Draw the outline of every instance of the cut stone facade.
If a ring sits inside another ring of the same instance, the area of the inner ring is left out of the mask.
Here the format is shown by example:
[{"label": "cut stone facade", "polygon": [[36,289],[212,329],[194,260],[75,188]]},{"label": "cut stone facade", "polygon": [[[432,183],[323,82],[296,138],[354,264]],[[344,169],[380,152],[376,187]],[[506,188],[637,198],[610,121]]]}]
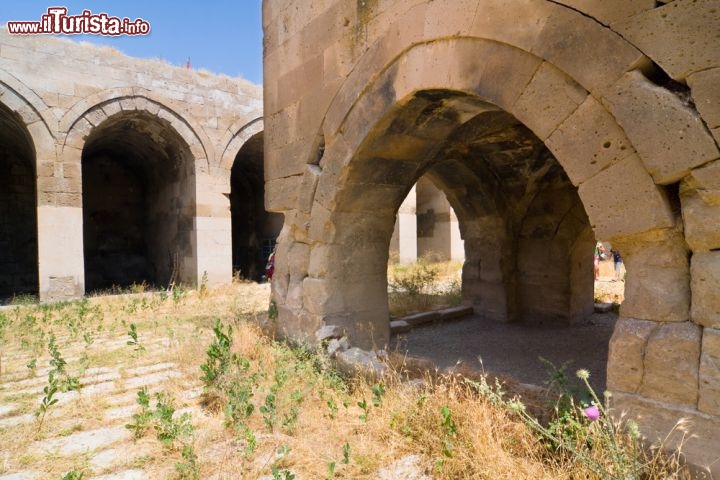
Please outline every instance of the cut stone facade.
[{"label": "cut stone facade", "polygon": [[265,214],[263,207],[263,109],[261,88],[244,80],[170,66],[162,62],[130,58],[110,48],[100,48],[45,36],[15,36],[0,31],[0,205],[0,298],[37,293],[42,300],[60,300],[80,296],[86,291],[146,283],[156,285],[230,282],[234,266],[244,276],[259,277],[264,263],[263,246],[272,248],[283,218]]},{"label": "cut stone facade", "polygon": [[[272,294],[278,308],[278,329],[296,340],[313,343],[315,330],[332,325],[344,331],[353,346],[369,349],[387,347],[389,338],[386,267],[395,218],[408,192],[421,176],[427,176],[444,192],[457,215],[464,244],[463,298],[484,321],[568,322],[584,316],[592,305],[592,268],[588,263],[595,238],[608,241],[622,252],[627,268],[626,300],[610,348],[607,378],[621,408],[650,404],[666,413],[656,418],[695,417],[698,423],[718,423],[717,343],[712,339],[717,330],[720,233],[718,122],[720,54],[717,0],[664,2],[612,0],[351,1],[264,0],[264,114],[273,131],[265,140],[266,208],[285,215]],[[702,445],[717,445],[717,439],[705,438],[684,449],[690,461],[720,474],[720,462],[712,463]]]}]

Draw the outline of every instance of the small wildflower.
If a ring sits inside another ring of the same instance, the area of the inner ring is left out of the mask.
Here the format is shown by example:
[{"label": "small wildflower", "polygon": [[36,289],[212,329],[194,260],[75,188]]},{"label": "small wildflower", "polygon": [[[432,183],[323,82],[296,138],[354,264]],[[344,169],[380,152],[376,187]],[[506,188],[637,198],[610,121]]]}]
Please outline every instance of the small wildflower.
[{"label": "small wildflower", "polygon": [[581,369],[576,372],[576,376],[581,379],[583,380],[587,380],[590,376],[590,372],[587,370],[585,369]]},{"label": "small wildflower", "polygon": [[600,416],[600,412],[597,406],[593,405],[588,407],[587,407],[583,410],[586,416],[590,421],[594,421],[598,420]]}]

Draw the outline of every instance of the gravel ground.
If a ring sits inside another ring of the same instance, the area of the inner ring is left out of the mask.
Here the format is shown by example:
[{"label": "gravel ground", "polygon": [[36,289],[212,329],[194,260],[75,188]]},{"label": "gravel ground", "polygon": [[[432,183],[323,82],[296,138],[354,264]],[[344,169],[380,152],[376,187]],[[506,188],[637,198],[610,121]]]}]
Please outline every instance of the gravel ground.
[{"label": "gravel ground", "polygon": [[[618,315],[613,313],[595,314],[582,323],[567,327],[508,324],[483,320],[476,316],[440,324],[431,324],[415,328],[411,332],[395,335],[392,344],[399,352],[429,360],[441,369],[451,368],[460,362],[466,368],[512,377],[522,383],[543,386],[550,377],[551,367],[541,361],[541,357],[550,361],[557,367],[565,365],[568,376],[574,380],[576,370],[583,368],[591,371],[591,384],[600,395],[606,386],[606,368],[609,341]],[[601,282],[596,284],[596,292],[603,292],[598,297],[622,295],[623,282]]]}]

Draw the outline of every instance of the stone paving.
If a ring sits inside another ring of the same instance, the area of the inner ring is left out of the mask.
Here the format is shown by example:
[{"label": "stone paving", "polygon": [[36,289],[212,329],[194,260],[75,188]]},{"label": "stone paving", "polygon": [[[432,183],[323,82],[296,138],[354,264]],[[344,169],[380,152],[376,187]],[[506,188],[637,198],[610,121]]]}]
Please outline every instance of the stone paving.
[{"label": "stone paving", "polygon": [[[201,465],[217,470],[217,461],[230,464],[238,454],[238,443],[214,434],[224,431],[223,415],[210,415],[200,406],[203,390],[199,367],[211,338],[210,328],[197,328],[193,320],[167,318],[166,324],[154,327],[138,323],[143,351],[135,351],[133,345],[128,345],[127,321],[135,316],[119,315],[128,319],[93,334],[92,342],[84,342],[80,335],[66,335],[63,325],[42,327],[55,330],[57,345],[67,363],[65,367],[68,374],[78,376],[81,386],[80,391],[56,392],[57,403],[49,408],[41,427],[36,413],[43,397],[51,365],[46,349],[48,336],[33,344],[32,335],[39,335],[38,329],[26,334],[14,332],[26,341],[0,339],[1,368],[0,373],[0,480],[57,480],[74,471],[83,473],[83,480],[140,480],[179,477],[174,465],[180,460],[179,448],[171,452],[163,449],[151,431],[139,440],[126,426],[141,409],[136,402],[138,390],[146,386],[154,407],[155,393],[166,392],[174,399],[175,419],[188,412],[195,430],[194,439],[205,443],[197,452]],[[385,467],[378,475],[382,478],[423,478],[413,458]],[[250,465],[258,474],[252,473],[252,478],[274,478],[267,474],[268,458],[273,459],[277,452],[271,450],[257,452],[257,461]],[[249,478],[221,472],[205,475],[208,479]],[[258,433],[258,439],[269,444],[275,443],[271,435]],[[163,306],[149,313],[150,318],[162,318]],[[11,315],[13,310],[5,308],[0,313]],[[196,357],[187,357],[194,347]],[[34,369],[26,366],[34,362]]]},{"label": "stone paving", "polygon": [[[50,459],[60,457],[86,456],[92,474],[83,478],[102,480],[138,480],[148,478],[141,469],[115,469],[134,460],[128,456],[133,449],[128,448],[132,441],[132,434],[125,426],[139,408],[135,405],[136,389],[142,386],[150,387],[150,391],[160,391],[166,381],[183,376],[174,362],[165,362],[158,364],[149,364],[122,372],[120,367],[111,370],[105,369],[99,375],[82,377],[83,389],[79,392],[68,392],[60,395],[59,405],[77,403],[81,395],[87,404],[101,398],[109,406],[117,405],[104,411],[102,417],[105,426],[68,435],[40,439],[31,444],[26,455],[43,456]],[[0,427],[7,434],[15,427],[36,422],[36,416],[32,413],[21,413],[20,405],[6,402],[10,395],[42,395],[42,389],[46,381],[45,376],[38,376],[31,379],[3,383],[0,392]],[[12,472],[19,466],[16,461],[6,459],[4,469],[8,473],[0,474],[0,480],[26,480],[47,478],[43,472],[21,470]],[[186,401],[197,398],[201,389],[187,389],[189,395],[179,400]],[[187,411],[194,415],[201,415],[198,406],[178,410],[177,415]],[[61,407],[57,412],[47,414],[60,418],[68,407]]]},{"label": "stone paving", "polygon": [[[188,411],[194,419],[203,415],[197,400],[202,391],[197,372],[191,375],[175,361],[157,360],[178,354],[169,338],[147,336],[144,340],[144,351],[136,353],[127,344],[128,338],[124,331],[99,335],[90,346],[81,340],[58,335],[57,342],[70,374],[76,374],[77,365],[84,355],[115,355],[119,360],[113,365],[86,368],[79,378],[81,385],[80,391],[58,392],[55,396],[59,402],[49,408],[41,431],[32,433],[39,421],[35,412],[44,394],[43,390],[48,383],[49,357],[45,353],[36,358],[37,352],[15,345],[3,346],[0,379],[0,437],[15,435],[35,439],[25,446],[25,450],[0,456],[0,480],[39,480],[63,477],[48,473],[56,470],[55,464],[69,465],[67,471],[74,469],[84,472],[84,480],[135,480],[151,478],[142,468],[132,467],[146,454],[134,442],[132,432],[125,427],[139,409],[136,401],[138,388],[147,387],[151,394],[162,391],[181,392],[175,398],[176,416]],[[31,371],[24,365],[35,358],[38,367]],[[181,389],[172,383],[180,381]]]}]

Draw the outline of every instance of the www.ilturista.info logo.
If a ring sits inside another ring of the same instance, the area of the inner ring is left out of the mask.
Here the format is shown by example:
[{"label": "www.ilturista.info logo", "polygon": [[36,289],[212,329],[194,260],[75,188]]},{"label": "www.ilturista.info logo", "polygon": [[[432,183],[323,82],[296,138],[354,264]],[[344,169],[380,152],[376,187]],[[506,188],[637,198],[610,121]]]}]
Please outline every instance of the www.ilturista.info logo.
[{"label": "www.ilturista.info logo", "polygon": [[91,34],[115,36],[124,35],[147,35],[150,31],[150,24],[141,18],[132,21],[127,18],[109,16],[105,13],[94,14],[89,10],[85,10],[79,15],[67,15],[67,7],[51,7],[47,9],[47,13],[42,15],[40,21],[7,21],[7,29],[10,34],[26,35],[37,34]]}]

